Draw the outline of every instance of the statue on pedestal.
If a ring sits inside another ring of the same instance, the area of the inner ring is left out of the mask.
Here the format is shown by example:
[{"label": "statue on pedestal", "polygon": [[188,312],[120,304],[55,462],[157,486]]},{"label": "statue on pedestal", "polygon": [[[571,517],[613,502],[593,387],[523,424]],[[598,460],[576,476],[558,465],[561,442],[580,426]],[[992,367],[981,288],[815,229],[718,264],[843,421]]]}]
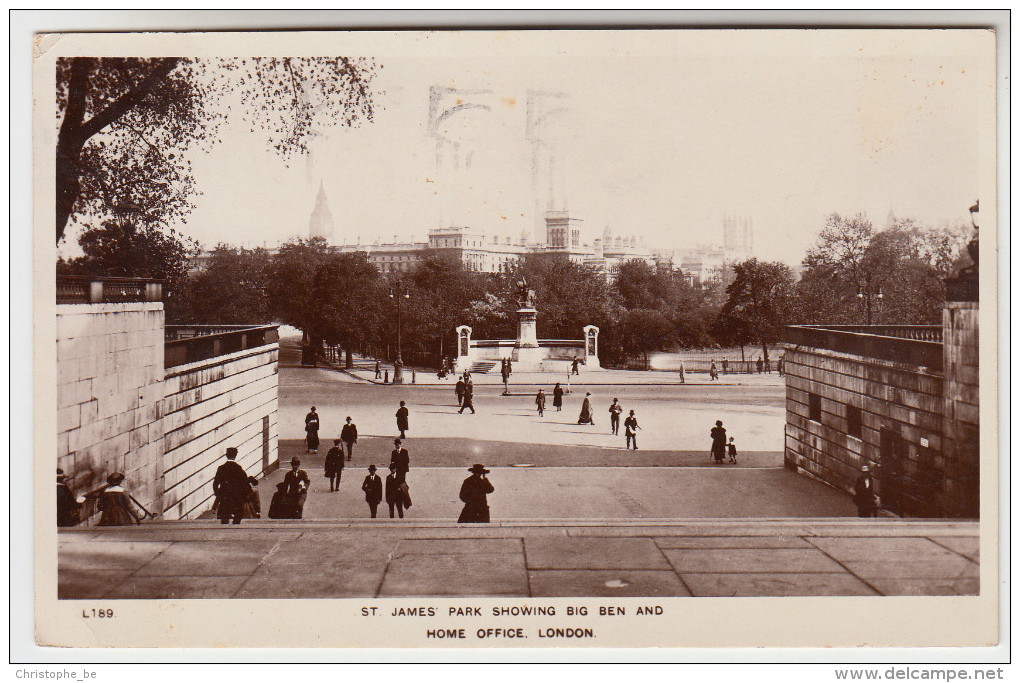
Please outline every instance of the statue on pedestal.
[{"label": "statue on pedestal", "polygon": [[534,308],[535,306],[536,295],[534,290],[530,288],[526,279],[522,276],[520,280],[517,283],[517,302],[521,308]]}]

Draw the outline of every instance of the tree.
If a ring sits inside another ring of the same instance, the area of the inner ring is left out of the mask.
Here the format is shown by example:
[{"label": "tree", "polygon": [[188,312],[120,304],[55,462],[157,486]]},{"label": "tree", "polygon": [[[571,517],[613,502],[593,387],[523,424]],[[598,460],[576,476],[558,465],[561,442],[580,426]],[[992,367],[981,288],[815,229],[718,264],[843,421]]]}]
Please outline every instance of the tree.
[{"label": "tree", "polygon": [[737,343],[753,343],[762,346],[764,361],[768,361],[768,345],[781,340],[784,325],[788,324],[793,314],[795,301],[793,275],[788,266],[778,262],[766,262],[753,258],[734,265],[735,278],[727,289],[728,298],[721,311],[717,323],[717,328],[721,336]]},{"label": "tree", "polygon": [[190,276],[187,289],[187,320],[196,324],[267,324],[273,320],[272,308],[269,294],[272,277],[272,260],[267,250],[260,248],[251,250],[234,248],[221,243],[211,253],[205,269]]},{"label": "tree", "polygon": [[455,346],[444,343],[444,339],[454,344],[455,327],[467,321],[473,303],[484,298],[485,279],[482,275],[468,271],[461,260],[450,255],[426,254],[405,282],[410,288],[413,302],[405,311],[405,338],[414,338],[425,349],[432,341],[438,341],[437,355],[446,355]]},{"label": "tree", "polygon": [[58,262],[58,272],[69,274],[124,277],[139,277],[163,280],[163,297],[167,322],[179,322],[181,311],[185,308],[184,293],[190,257],[199,252],[197,243],[173,230],[166,232],[150,227],[138,227],[131,223],[106,221],[99,227],[91,228],[82,233],[79,240],[84,255],[70,260]]},{"label": "tree", "polygon": [[703,287],[693,287],[684,277],[682,272],[674,269],[653,268],[643,261],[633,260],[621,265],[615,285],[622,305],[629,310],[649,309],[658,311],[667,318],[673,328],[673,332],[668,338],[687,347],[704,346],[712,342],[709,326],[718,313],[718,306],[713,306],[708,298],[710,290]]},{"label": "tree", "polygon": [[306,239],[297,238],[283,244],[273,259],[272,270],[273,274],[269,289],[271,311],[276,320],[303,330],[309,337],[306,341],[315,345],[317,341],[312,334],[316,330],[315,279],[319,268],[326,264],[330,254],[330,249],[325,239],[321,237]]},{"label": "tree", "polygon": [[75,57],[58,59],[56,69],[58,128],[56,154],[56,236],[58,244],[69,221],[77,215],[118,216],[128,212],[141,226],[164,224],[187,213],[194,190],[188,152],[194,148],[206,149],[215,141],[218,125],[230,111],[229,93],[239,101],[241,118],[254,129],[266,132],[268,144],[286,159],[303,152],[317,127],[350,126],[373,117],[371,82],[377,66],[370,59],[341,57],[212,59]]},{"label": "tree", "polygon": [[348,368],[352,365],[352,349],[375,339],[384,315],[382,308],[386,295],[384,282],[379,272],[368,260],[364,253],[329,254],[316,269],[312,281],[309,306],[309,318],[304,328],[313,339],[340,346],[346,349]]},{"label": "tree", "polygon": [[624,313],[619,324],[621,345],[624,353],[628,356],[635,354],[642,354],[646,369],[649,364],[649,352],[661,350],[675,342],[675,329],[670,320],[659,311],[650,309],[633,309]]}]

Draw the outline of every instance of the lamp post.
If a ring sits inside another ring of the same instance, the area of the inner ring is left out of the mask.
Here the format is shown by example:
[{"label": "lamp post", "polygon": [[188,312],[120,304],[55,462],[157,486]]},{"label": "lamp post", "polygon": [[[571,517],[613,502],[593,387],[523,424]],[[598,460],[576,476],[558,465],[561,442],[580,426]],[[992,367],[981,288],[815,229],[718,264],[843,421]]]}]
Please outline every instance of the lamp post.
[{"label": "lamp post", "polygon": [[[858,299],[862,300],[865,306],[866,316],[866,325],[872,326],[872,298],[873,294],[870,274],[869,275],[863,288],[859,286],[857,294]],[[883,297],[881,286],[879,286],[874,294],[880,303]]]},{"label": "lamp post", "polygon": [[401,299],[409,299],[410,295],[405,285],[398,279],[396,283],[390,285],[389,290],[389,297],[396,300],[397,310],[397,325],[398,329],[397,350],[397,355],[394,365],[393,384],[403,384],[402,365],[402,340],[401,317]]}]

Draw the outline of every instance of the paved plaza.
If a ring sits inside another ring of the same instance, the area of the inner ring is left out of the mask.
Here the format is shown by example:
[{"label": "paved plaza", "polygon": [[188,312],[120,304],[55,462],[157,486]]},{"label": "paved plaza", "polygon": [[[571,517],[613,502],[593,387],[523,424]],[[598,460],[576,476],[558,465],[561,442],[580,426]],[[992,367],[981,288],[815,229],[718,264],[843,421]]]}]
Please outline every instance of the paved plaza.
[{"label": "paved plaza", "polygon": [[246,522],[238,527],[222,527],[214,522],[158,523],[140,527],[60,530],[59,537],[59,597],[64,599],[325,598],[451,596],[590,597],[972,595],[979,593],[978,523],[947,521],[813,519],[809,520],[746,520],[540,521],[461,526],[445,521],[388,522]]}]

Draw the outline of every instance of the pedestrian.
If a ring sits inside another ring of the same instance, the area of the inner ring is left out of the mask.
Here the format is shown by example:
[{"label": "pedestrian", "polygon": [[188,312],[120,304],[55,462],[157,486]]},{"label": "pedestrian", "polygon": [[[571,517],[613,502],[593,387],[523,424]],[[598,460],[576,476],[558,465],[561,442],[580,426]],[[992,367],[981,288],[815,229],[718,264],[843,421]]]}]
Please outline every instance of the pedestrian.
[{"label": "pedestrian", "polygon": [[710,380],[714,381],[718,380],[718,372],[716,364],[714,360],[712,360],[710,368]]},{"label": "pedestrian", "polygon": [[553,390],[553,405],[557,411],[561,411],[563,403],[563,396],[564,392],[559,382],[556,384]]},{"label": "pedestrian", "polygon": [[375,364],[375,377],[373,377],[377,380],[381,378],[382,376],[381,370],[381,366],[379,360],[377,360]]},{"label": "pedestrian", "polygon": [[594,426],[593,412],[590,400],[590,392],[586,392],[585,398],[584,398],[578,422],[578,424],[590,424]]},{"label": "pedestrian", "polygon": [[729,374],[728,373],[728,363],[729,365],[728,359],[723,358],[721,362],[722,370],[723,375]]},{"label": "pedestrian", "polygon": [[466,382],[464,381],[463,377],[459,377],[457,382],[455,386],[455,390],[457,398],[458,406],[459,407],[463,405],[463,398],[466,386]]},{"label": "pedestrian", "polygon": [[761,374],[763,373],[764,365],[763,361],[761,357],[759,357],[756,362],[757,374]]},{"label": "pedestrian", "polygon": [[119,472],[114,472],[107,477],[107,486],[99,496],[97,507],[103,512],[97,526],[121,526],[141,523],[141,517],[136,511],[131,497],[121,485],[126,476]]},{"label": "pedestrian", "polygon": [[310,482],[309,476],[305,470],[300,469],[301,460],[295,455],[291,460],[291,470],[286,473],[284,480],[286,498],[295,519],[303,519],[303,507],[305,503]]},{"label": "pedestrian", "polygon": [[319,417],[316,411],[316,407],[312,406],[310,411],[305,418],[305,424],[307,453],[317,453],[319,442],[318,432],[319,428]]},{"label": "pedestrian", "polygon": [[724,462],[726,450],[726,431],[723,427],[722,421],[717,420],[714,427],[711,429],[710,433],[712,440],[711,454],[716,464],[720,464]]},{"label": "pedestrian", "polygon": [[544,416],[544,412],[546,401],[546,395],[544,394],[544,390],[540,388],[537,393],[535,401],[536,403],[539,416]]},{"label": "pedestrian", "polygon": [[344,455],[340,439],[334,439],[333,446],[327,453],[324,464],[324,476],[330,480],[330,492],[338,492],[344,466]]},{"label": "pedestrian", "polygon": [[385,500],[388,505],[390,518],[394,518],[394,507],[402,520],[404,516],[403,509],[403,496],[400,488],[401,482],[396,473],[396,465],[391,462],[389,466],[390,472],[385,481]]},{"label": "pedestrian", "polygon": [[507,361],[504,359],[502,364],[501,371],[501,375],[504,386],[503,396],[509,395],[508,383],[509,379],[509,373]]},{"label": "pedestrian", "polygon": [[399,481],[404,482],[409,469],[409,454],[407,450],[401,447],[401,443],[400,439],[394,439],[394,449],[391,453],[391,459],[390,464],[392,470],[395,466],[395,471]]},{"label": "pedestrian", "polygon": [[736,463],[737,450],[734,441],[734,437],[731,436],[727,445],[727,453],[730,463]]},{"label": "pedestrian", "polygon": [[684,364],[682,360],[680,360],[678,369],[680,382],[685,384],[685,369]]},{"label": "pedestrian", "polygon": [[877,517],[878,507],[878,500],[875,491],[875,487],[869,466],[865,465],[861,467],[861,473],[854,485],[854,501],[858,508],[858,516],[862,518]]},{"label": "pedestrian", "polygon": [[248,476],[242,466],[235,461],[238,453],[236,448],[228,447],[225,454],[227,461],[218,467],[214,477],[213,488],[217,504],[217,516],[222,524],[226,524],[232,520],[234,524],[241,524],[243,506],[250,496],[251,487],[248,481]]},{"label": "pedestrian", "polygon": [[383,497],[383,483],[380,477],[376,473],[377,467],[373,464],[368,467],[368,473],[363,482],[362,489],[365,493],[366,501],[370,509],[372,519],[377,517],[377,508]]},{"label": "pedestrian", "polygon": [[613,435],[618,435],[620,420],[620,415],[623,411],[622,406],[618,403],[618,398],[614,398],[609,410],[611,422],[611,431]]},{"label": "pedestrian", "polygon": [[507,368],[508,376],[511,376],[513,371],[512,366],[512,359],[508,358],[506,362]]},{"label": "pedestrian", "polygon": [[460,490],[460,499],[465,505],[458,519],[458,523],[489,523],[490,519],[486,496],[494,491],[494,487],[485,476],[490,472],[480,464],[475,464],[468,470],[473,474],[465,479]]},{"label": "pedestrian", "polygon": [[784,373],[784,360],[785,356],[781,356],[778,360],[777,365],[777,372],[781,377]]},{"label": "pedestrian", "polygon": [[473,403],[473,384],[471,383],[466,384],[461,407],[458,412],[462,414],[465,409],[470,408],[472,414],[475,414],[475,409]]},{"label": "pedestrian", "polygon": [[409,412],[405,405],[405,401],[400,401],[398,410],[395,415],[397,422],[397,427],[400,433],[400,439],[406,438],[405,432],[409,430],[408,421]]},{"label": "pedestrian", "polygon": [[634,410],[630,410],[629,415],[624,422],[625,430],[625,436],[626,440],[625,449],[629,448],[633,445],[633,450],[638,450],[636,439],[636,432],[640,427],[637,421]]},{"label": "pedestrian", "polygon": [[260,499],[258,491],[258,479],[251,475],[248,479],[250,490],[248,497],[242,507],[242,518],[253,519],[259,519],[261,516],[261,510]]},{"label": "pedestrian", "polygon": [[288,500],[287,493],[288,484],[285,482],[281,482],[276,485],[276,491],[272,496],[268,514],[269,519],[290,519],[295,517],[293,509]]},{"label": "pedestrian", "polygon": [[579,359],[575,356],[572,361],[571,368],[571,375],[579,375]]},{"label": "pedestrian", "polygon": [[358,431],[350,416],[346,416],[346,424],[342,427],[340,439],[346,449],[347,461],[351,461],[354,446],[357,442],[358,436]]},{"label": "pedestrian", "polygon": [[68,478],[59,467],[56,472],[57,488],[57,526],[62,527],[77,526],[80,522],[80,513],[82,505],[86,500],[84,496],[76,497],[68,484]]}]

